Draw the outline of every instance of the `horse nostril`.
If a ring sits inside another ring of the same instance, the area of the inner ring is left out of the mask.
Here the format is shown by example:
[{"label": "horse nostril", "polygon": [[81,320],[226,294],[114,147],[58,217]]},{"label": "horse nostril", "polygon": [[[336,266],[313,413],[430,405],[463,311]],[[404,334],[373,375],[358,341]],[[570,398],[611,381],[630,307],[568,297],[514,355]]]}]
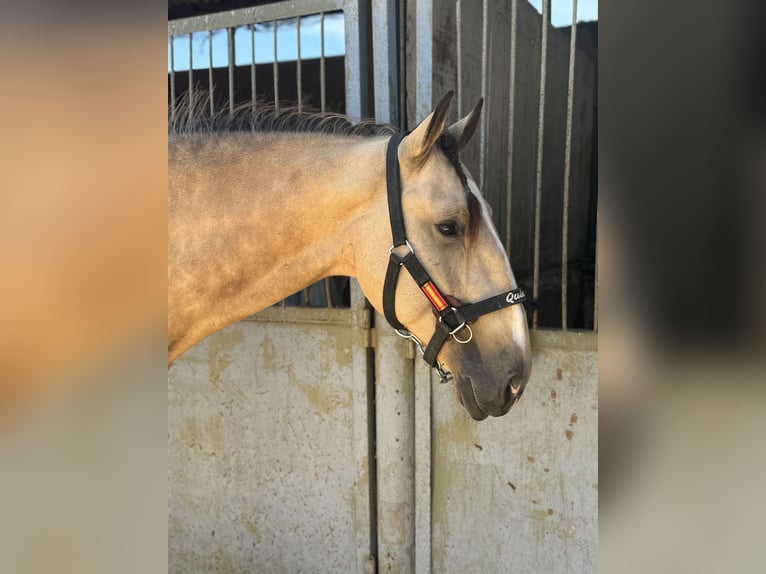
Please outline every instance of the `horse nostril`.
[{"label": "horse nostril", "polygon": [[515,376],[511,378],[509,385],[509,390],[513,395],[517,395],[521,393],[522,389],[522,383],[523,379],[519,376]]},{"label": "horse nostril", "polygon": [[503,399],[503,404],[506,408],[513,401],[514,395],[510,383],[509,385],[505,390],[505,391]]}]

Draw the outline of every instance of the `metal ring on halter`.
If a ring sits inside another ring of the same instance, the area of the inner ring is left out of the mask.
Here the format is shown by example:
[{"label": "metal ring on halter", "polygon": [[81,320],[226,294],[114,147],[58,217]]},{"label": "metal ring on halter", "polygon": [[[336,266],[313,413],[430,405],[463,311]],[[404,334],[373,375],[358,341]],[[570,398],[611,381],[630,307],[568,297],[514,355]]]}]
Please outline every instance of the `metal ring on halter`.
[{"label": "metal ring on halter", "polygon": [[[405,239],[405,244],[411,253],[414,254],[414,250],[413,248],[407,239]],[[394,250],[396,246],[392,245],[389,249],[389,255],[392,255]]]},{"label": "metal ring on halter", "polygon": [[[467,344],[472,340],[473,334],[472,330],[469,325],[465,323],[461,323],[458,327],[451,331],[450,334],[457,343],[463,344]],[[464,340],[459,339],[455,334],[464,328],[468,330],[468,338]]]}]

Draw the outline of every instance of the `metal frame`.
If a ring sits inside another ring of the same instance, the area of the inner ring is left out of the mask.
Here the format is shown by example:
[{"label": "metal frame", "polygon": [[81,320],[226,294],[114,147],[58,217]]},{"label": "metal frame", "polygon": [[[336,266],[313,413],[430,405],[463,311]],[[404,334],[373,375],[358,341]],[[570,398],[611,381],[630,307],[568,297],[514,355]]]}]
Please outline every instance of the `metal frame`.
[{"label": "metal frame", "polygon": [[[172,37],[199,32],[221,29],[229,29],[229,85],[230,91],[229,106],[233,108],[233,73],[234,69],[233,38],[233,30],[239,26],[271,21],[276,23],[280,20],[320,14],[322,19],[322,50],[321,67],[324,72],[324,13],[341,10],[345,13],[346,71],[346,102],[348,115],[359,118],[367,114],[366,103],[367,89],[362,72],[363,62],[366,62],[366,45],[362,40],[360,22],[365,22],[366,3],[358,0],[297,0],[289,2],[280,2],[196,17],[168,21],[168,36]],[[276,65],[276,25],[275,28],[275,91],[278,84]],[[174,72],[171,70],[171,84],[174,84]],[[324,88],[324,73],[320,81]],[[323,107],[324,109],[324,90],[322,90]],[[212,75],[212,56],[210,66]]]},{"label": "metal frame", "polygon": [[[539,104],[537,114],[537,133],[535,165],[532,285],[534,299],[540,295],[540,242],[542,205],[544,132],[546,128],[546,98],[548,53],[548,33],[551,26],[551,0],[542,0],[541,31],[539,46],[540,59],[539,76]],[[561,312],[561,331],[568,331],[567,319],[569,210],[569,198],[572,158],[572,121],[573,113],[577,20],[577,0],[573,0],[567,87],[565,137],[562,213]],[[441,0],[424,0],[418,2],[416,10],[417,40],[417,116],[422,119],[435,101],[431,88],[433,77],[431,70],[432,37],[434,33],[432,15]],[[510,0],[511,21],[510,40],[507,143],[508,150],[506,204],[504,212],[506,226],[504,241],[506,251],[511,251],[511,214],[515,95],[517,83],[516,69],[518,38],[518,0]],[[456,43],[457,91],[459,114],[466,113],[462,83],[464,62],[461,47],[465,37],[463,15],[466,4],[463,0],[455,0],[454,15]],[[488,67],[491,56],[488,47],[488,27],[490,4],[497,6],[497,2],[481,1],[481,96],[487,98]],[[490,141],[489,113],[485,113],[479,128],[480,149],[478,183],[485,190],[486,166]],[[594,302],[594,331],[597,331],[598,272],[596,267]],[[537,313],[532,318],[533,330],[538,328]]]}]

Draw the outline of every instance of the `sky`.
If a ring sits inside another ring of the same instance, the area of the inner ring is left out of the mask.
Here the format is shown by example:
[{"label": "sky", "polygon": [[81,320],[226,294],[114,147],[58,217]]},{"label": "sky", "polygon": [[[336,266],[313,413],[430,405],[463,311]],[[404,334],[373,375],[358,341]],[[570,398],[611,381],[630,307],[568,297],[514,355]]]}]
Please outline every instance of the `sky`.
[{"label": "sky", "polygon": [[[551,14],[551,20],[554,27],[570,26],[572,21],[573,0],[551,0],[550,6]],[[577,22],[598,20],[598,0],[579,0],[577,8]],[[529,3],[536,8],[538,12],[542,12],[542,0],[529,0]]]},{"label": "sky", "polygon": [[[301,43],[301,58],[306,59],[319,58],[321,48],[321,29],[319,16],[308,16],[301,19],[300,35]],[[342,12],[325,15],[325,56],[340,56],[345,54],[344,21]],[[297,59],[297,28],[295,19],[278,21],[277,34],[277,61],[293,61]],[[256,63],[269,63],[274,61],[274,29],[269,26],[256,26],[254,37]],[[208,31],[192,34],[192,55],[193,69],[207,69],[209,65],[210,37]],[[251,32],[248,25],[235,29],[235,65],[249,65],[252,60],[252,43]],[[173,38],[173,58],[175,72],[189,70],[189,35]],[[573,0],[551,0],[551,20],[555,27],[571,25]],[[213,67],[226,67],[228,63],[227,39],[225,30],[217,30],[212,33]],[[578,0],[577,21],[598,20],[598,0]],[[531,4],[541,12],[542,0],[530,0]],[[171,68],[171,45],[168,41],[168,72]]]}]

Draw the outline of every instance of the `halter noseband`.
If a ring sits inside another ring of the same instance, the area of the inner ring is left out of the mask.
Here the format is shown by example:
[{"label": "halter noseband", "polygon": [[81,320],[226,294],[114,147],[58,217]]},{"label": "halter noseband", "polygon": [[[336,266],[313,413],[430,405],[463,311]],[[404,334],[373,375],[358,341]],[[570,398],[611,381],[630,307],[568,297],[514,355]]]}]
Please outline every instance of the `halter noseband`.
[{"label": "halter noseband", "polygon": [[[455,306],[450,304],[449,298],[443,295],[423,267],[407,239],[404,224],[402,206],[398,151],[399,144],[406,134],[399,133],[392,136],[388,143],[386,161],[386,172],[389,213],[393,242],[389,251],[390,257],[384,283],[383,298],[384,316],[400,336],[412,340],[416,345],[429,366],[437,370],[443,382],[448,382],[451,376],[436,359],[441,348],[450,337],[460,344],[468,344],[473,336],[469,323],[484,315],[525,301],[526,296],[523,290],[518,288],[496,295],[475,303]],[[395,311],[395,295],[400,271],[402,266],[406,268],[431,304],[438,319],[434,333],[426,346],[397,319]],[[402,257],[393,251],[399,246],[407,246],[408,252]],[[468,331],[462,338],[457,336],[463,330]]]}]

